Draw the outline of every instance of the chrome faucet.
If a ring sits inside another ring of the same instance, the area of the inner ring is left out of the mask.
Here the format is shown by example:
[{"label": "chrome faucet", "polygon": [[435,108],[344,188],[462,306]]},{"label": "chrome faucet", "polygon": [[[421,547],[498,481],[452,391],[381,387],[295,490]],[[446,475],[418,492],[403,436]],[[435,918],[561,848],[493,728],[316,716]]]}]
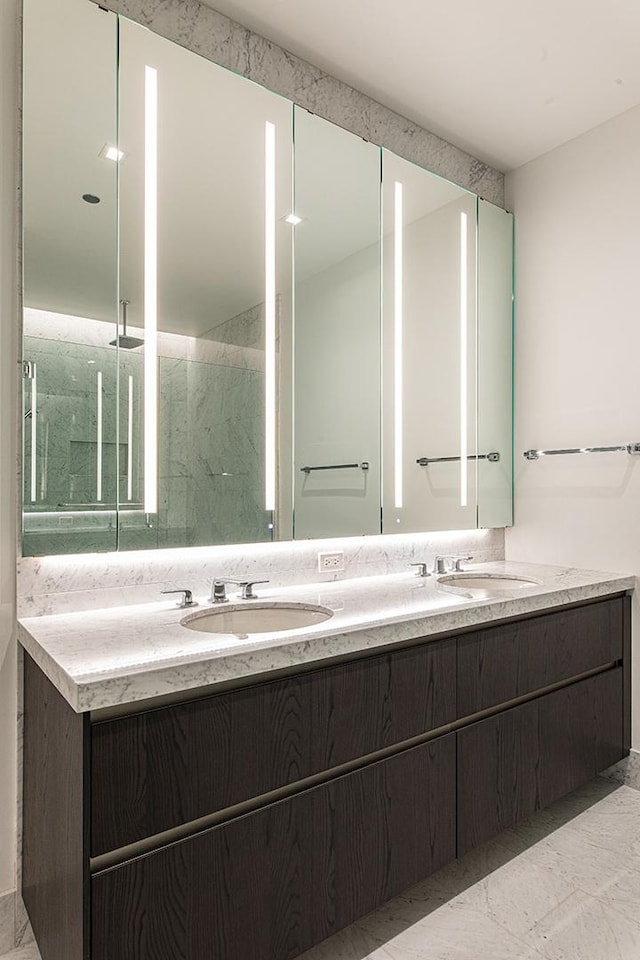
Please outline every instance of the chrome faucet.
[{"label": "chrome faucet", "polygon": [[185,588],[175,589],[161,590],[162,594],[183,594],[183,599],[177,603],[177,606],[182,609],[190,607],[197,606],[198,602],[193,599],[192,590]]},{"label": "chrome faucet", "polygon": [[437,555],[434,560],[434,566],[433,573],[438,575],[450,572],[462,572],[463,568],[461,563],[470,561],[474,558],[469,555]]},{"label": "chrome faucet", "polygon": [[211,582],[211,593],[209,599],[209,603],[225,603],[229,601],[226,595],[226,581],[221,579],[213,579]]},{"label": "chrome faucet", "polygon": [[431,575],[428,569],[428,564],[425,562],[413,562],[408,565],[418,567],[416,574],[417,577],[425,578]]},{"label": "chrome faucet", "polygon": [[238,599],[244,600],[257,599],[257,594],[253,591],[253,587],[257,584],[264,584],[269,582],[269,580],[244,580],[233,578],[224,578],[220,577],[212,580],[212,590],[210,598],[210,603],[220,603],[229,602],[226,593],[226,585],[230,584],[239,586]]}]

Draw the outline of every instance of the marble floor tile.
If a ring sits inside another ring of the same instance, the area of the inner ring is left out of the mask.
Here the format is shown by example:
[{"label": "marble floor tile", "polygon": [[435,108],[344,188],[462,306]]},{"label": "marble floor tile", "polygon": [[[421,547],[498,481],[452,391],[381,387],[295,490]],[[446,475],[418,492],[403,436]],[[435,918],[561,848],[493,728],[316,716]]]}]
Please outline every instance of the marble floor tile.
[{"label": "marble floor tile", "polygon": [[[492,960],[540,960],[540,955],[533,943],[524,941],[510,933],[486,914],[482,906],[477,907],[454,901],[439,906],[422,916],[418,913],[419,901],[403,902],[401,898],[396,898],[392,912],[379,912],[358,922],[358,927],[367,929],[369,933],[383,936],[386,948],[394,951],[392,955],[400,960],[478,960],[483,957]],[[411,907],[411,914],[405,912],[406,903]],[[330,955],[326,960],[334,960]]]},{"label": "marble floor tile", "polygon": [[584,891],[594,896],[614,912],[635,923],[640,923],[640,857],[634,856],[625,862],[624,866],[616,872],[604,871],[595,890],[586,890],[586,885],[581,886]]},{"label": "marble floor tile", "polygon": [[640,871],[640,856],[637,842],[630,841],[627,846],[619,845],[617,835],[612,831],[610,848],[606,843],[606,834],[600,834],[594,843],[594,837],[586,831],[564,827],[552,836],[536,845],[525,858],[533,874],[538,872],[548,877],[560,891],[565,885],[567,894],[578,889],[593,896],[602,896],[609,887],[618,887],[623,876]]},{"label": "marble floor tile", "polygon": [[640,956],[640,923],[629,919],[599,899],[578,891],[557,906],[532,932],[531,943],[546,960],[637,960]]},{"label": "marble floor tile", "polygon": [[0,960],[41,960],[40,954],[34,942],[27,945],[17,948],[5,954],[0,955]]},{"label": "marble floor tile", "polygon": [[[636,844],[640,841],[640,805],[638,801],[638,791],[624,785],[618,785],[617,789],[603,797],[596,803],[568,821],[566,825],[568,829],[579,831],[581,835],[587,837],[597,846],[623,850],[630,841]],[[610,781],[600,781],[600,783],[610,783]]]},{"label": "marble floor tile", "polygon": [[[465,921],[467,916],[474,918],[479,922],[487,920],[512,936],[521,937],[529,931],[559,903],[577,889],[573,878],[548,868],[544,861],[534,860],[523,853],[499,866],[450,898],[447,905],[455,916]],[[420,904],[416,897],[416,891],[408,891],[407,900],[415,910]],[[466,873],[463,859],[459,865],[461,877]]]},{"label": "marble floor tile", "polygon": [[299,960],[504,960],[640,960],[640,844],[637,837],[640,824],[640,797],[637,791],[597,779],[518,826],[507,831],[459,861],[449,865],[342,932]]},{"label": "marble floor tile", "polygon": [[14,945],[15,939],[15,893],[10,893],[5,895],[0,896],[0,954],[7,951]]},{"label": "marble floor tile", "polygon": [[[597,780],[450,865],[301,956],[298,960],[640,960],[640,792],[608,781]],[[0,960],[41,960],[33,943],[0,956]]]},{"label": "marble floor tile", "polygon": [[601,776],[627,785],[637,790],[640,790],[640,752],[635,750],[631,750],[630,755],[608,769]]}]

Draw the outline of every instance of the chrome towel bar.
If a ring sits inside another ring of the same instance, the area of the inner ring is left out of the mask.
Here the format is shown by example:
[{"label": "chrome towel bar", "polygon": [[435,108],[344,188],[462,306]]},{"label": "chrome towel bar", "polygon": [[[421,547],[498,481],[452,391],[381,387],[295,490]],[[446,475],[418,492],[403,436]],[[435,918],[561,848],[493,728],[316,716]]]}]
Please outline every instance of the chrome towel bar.
[{"label": "chrome towel bar", "polygon": [[[444,457],[432,458],[422,457],[417,459],[416,462],[419,466],[426,466],[432,463],[453,462],[457,462],[461,460],[461,456],[453,456],[451,457]],[[490,462],[500,462],[500,453],[495,451],[484,455],[471,455],[467,457],[467,460],[486,460]]]},{"label": "chrome towel bar", "polygon": [[523,455],[527,460],[536,460],[544,456],[549,456],[571,454],[585,454],[615,452],[624,452],[633,456],[640,455],[640,443],[631,443],[624,445],[608,446],[573,448],[569,448],[546,450],[537,450],[533,449],[525,451]]},{"label": "chrome towel bar", "polygon": [[368,470],[370,465],[368,461],[364,461],[360,463],[337,464],[327,465],[305,466],[299,469],[300,471],[308,474],[314,471],[327,470],[354,469],[358,468],[364,471]]}]

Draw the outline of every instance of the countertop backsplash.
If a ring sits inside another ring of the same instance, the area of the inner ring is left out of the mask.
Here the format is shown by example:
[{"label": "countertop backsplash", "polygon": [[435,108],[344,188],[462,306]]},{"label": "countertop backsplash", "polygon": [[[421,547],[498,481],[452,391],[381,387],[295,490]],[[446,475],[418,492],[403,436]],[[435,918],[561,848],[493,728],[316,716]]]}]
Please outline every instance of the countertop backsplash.
[{"label": "countertop backsplash", "polygon": [[[402,573],[413,562],[428,562],[431,566],[437,554],[472,556],[474,562],[489,562],[504,559],[504,529],[485,529],[307,541],[293,541],[264,544],[240,544],[167,550],[22,558],[18,562],[17,588],[19,617],[32,617],[148,602],[160,599],[160,590],[185,587],[201,594],[206,591],[209,581],[216,577],[268,579],[271,588]],[[344,551],[344,570],[319,573],[318,553]]]}]

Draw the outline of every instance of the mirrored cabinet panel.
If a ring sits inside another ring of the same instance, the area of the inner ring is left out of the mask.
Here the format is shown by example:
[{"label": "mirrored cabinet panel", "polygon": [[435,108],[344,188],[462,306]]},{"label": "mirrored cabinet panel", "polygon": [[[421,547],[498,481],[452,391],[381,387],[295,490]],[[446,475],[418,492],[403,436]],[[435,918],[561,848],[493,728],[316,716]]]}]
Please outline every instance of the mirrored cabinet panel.
[{"label": "mirrored cabinet panel", "polygon": [[380,417],[381,395],[380,370],[380,151],[373,145],[300,108],[295,107],[295,212],[300,221],[295,225],[294,482],[294,528],[296,537],[346,536],[380,533]]},{"label": "mirrored cabinet panel", "polygon": [[117,143],[117,20],[88,4],[70,0],[24,4],[23,169],[23,300],[24,304],[23,381],[23,550],[27,555],[117,549],[117,494],[119,463],[117,417],[118,356],[113,345],[118,309],[117,218],[118,214],[117,165],[106,158],[108,149]]},{"label": "mirrored cabinet panel", "polygon": [[476,348],[476,258],[477,245],[476,196],[383,149],[383,182],[384,396],[384,483],[383,532],[407,532],[469,528],[476,526],[477,463]]},{"label": "mirrored cabinet panel", "polygon": [[[121,20],[119,36],[120,261],[120,426],[122,437],[132,436],[133,462],[124,466],[119,515],[119,549],[265,541],[273,539],[278,465],[276,395],[279,329],[291,324],[292,204],[291,103],[126,20]],[[137,484],[136,462],[143,468]],[[142,403],[141,431],[136,430]]]},{"label": "mirrored cabinet panel", "polygon": [[478,458],[478,527],[495,527],[512,525],[513,519],[513,268],[514,251],[512,214],[486,201],[478,199],[478,322],[477,326],[478,446],[481,453],[495,452],[493,457]]},{"label": "mirrored cabinet panel", "polygon": [[501,526],[512,522],[512,216],[468,192],[310,113],[286,99],[86,0],[24,0],[24,130],[23,555],[54,554]]}]

